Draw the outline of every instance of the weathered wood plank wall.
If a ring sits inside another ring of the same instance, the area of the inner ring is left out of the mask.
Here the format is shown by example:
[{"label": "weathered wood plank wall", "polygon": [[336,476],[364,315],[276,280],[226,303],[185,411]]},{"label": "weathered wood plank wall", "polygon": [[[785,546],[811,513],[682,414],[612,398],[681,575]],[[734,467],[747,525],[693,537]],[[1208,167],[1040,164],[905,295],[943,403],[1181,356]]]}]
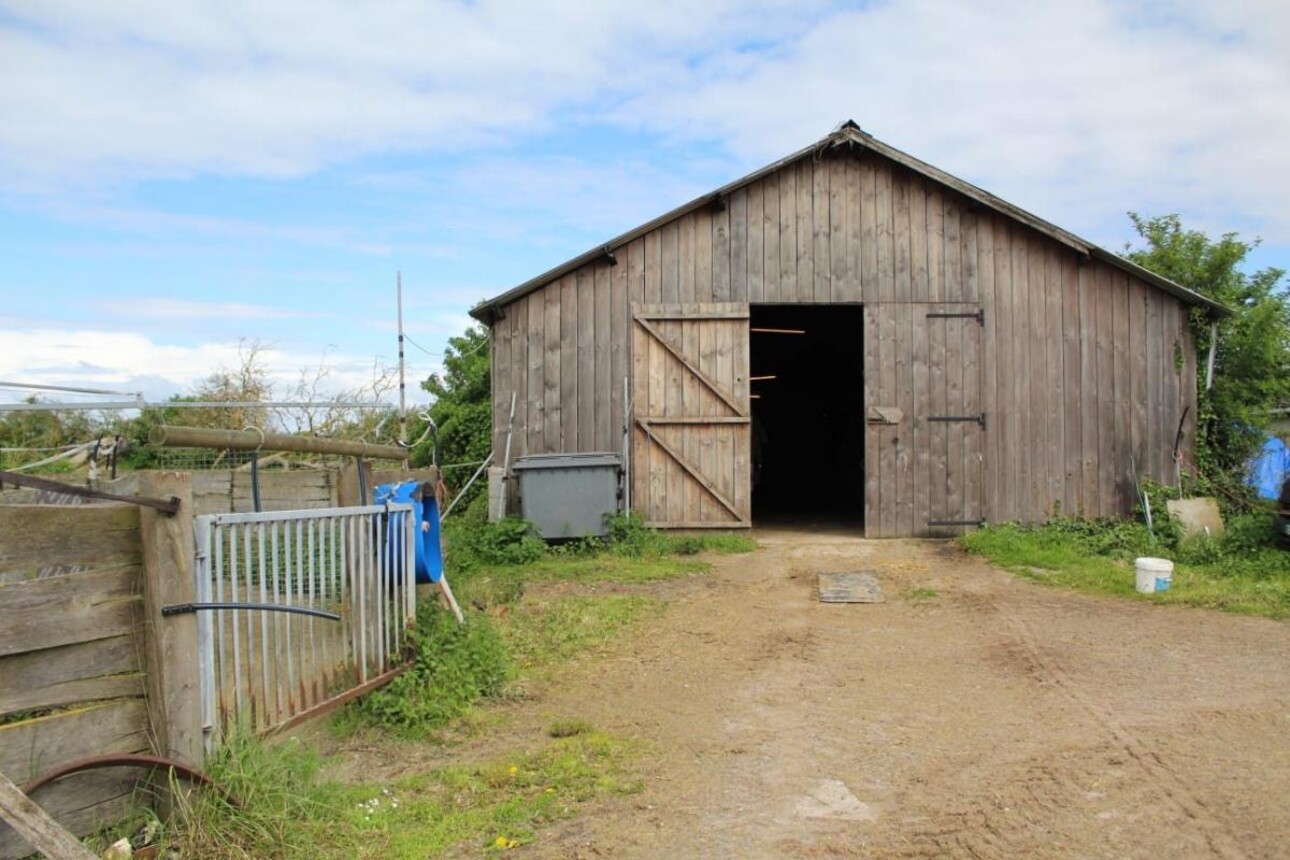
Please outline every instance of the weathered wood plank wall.
[{"label": "weathered wood plank wall", "polygon": [[[8,721],[0,726],[0,770],[20,784],[60,764],[88,755],[150,751],[141,651],[138,634],[141,609],[141,554],[139,509],[127,505],[95,504],[68,506],[0,506],[0,717]],[[138,772],[102,771],[72,776],[43,789],[33,798],[65,827],[84,834],[100,823],[112,823],[128,807],[138,779]],[[0,859],[24,856],[31,851],[14,831],[0,823]]]},{"label": "weathered wood plank wall", "polygon": [[[990,521],[1042,519],[1059,510],[1097,516],[1126,512],[1132,505],[1134,476],[1173,479],[1172,442],[1184,410],[1190,407],[1185,444],[1189,451],[1195,427],[1195,359],[1184,306],[1173,297],[1103,262],[1078,259],[1073,249],[878,155],[864,154],[800,159],[731,193],[723,205],[703,207],[612,250],[618,264],[599,259],[509,304],[493,327],[495,451],[503,450],[511,392],[518,394],[513,454],[621,450],[624,424],[623,379],[631,370],[630,305],[678,302],[865,303],[870,313],[864,345],[868,394],[891,387],[931,385],[934,369],[914,357],[915,318],[899,304],[965,303],[985,310],[980,346],[954,368],[980,376],[978,389],[962,389],[989,417],[985,434],[956,443],[953,458],[981,458],[981,514]],[[883,431],[871,428],[866,449],[866,493],[879,495],[870,534],[911,534],[925,488],[901,485],[885,496],[884,472]],[[938,443],[940,428],[908,428],[912,438]],[[963,350],[961,335],[938,348]],[[922,448],[910,452],[915,459],[932,456]],[[911,399],[914,410],[931,406]]]}]

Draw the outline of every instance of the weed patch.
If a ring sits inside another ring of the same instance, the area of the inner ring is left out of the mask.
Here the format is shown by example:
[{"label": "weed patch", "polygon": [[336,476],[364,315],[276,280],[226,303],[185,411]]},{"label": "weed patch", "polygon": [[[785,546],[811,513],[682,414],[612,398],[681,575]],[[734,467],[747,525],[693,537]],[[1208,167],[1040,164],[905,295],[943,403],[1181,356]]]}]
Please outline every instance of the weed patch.
[{"label": "weed patch", "polygon": [[[1269,513],[1243,514],[1232,519],[1222,540],[1202,536],[1183,541],[1163,509],[1155,515],[1157,528],[1151,533],[1142,524],[1125,520],[1084,521],[1060,518],[1043,525],[1004,524],[979,530],[961,539],[966,549],[1032,581],[1094,593],[1108,594],[1278,618],[1290,617],[1290,553],[1274,547],[1275,533]],[[1170,591],[1140,596],[1134,590],[1133,559],[1142,556],[1162,556],[1176,561]]]},{"label": "weed patch", "polygon": [[663,609],[663,601],[651,597],[614,595],[601,597],[572,596],[541,603],[523,604],[511,613],[503,632],[510,652],[521,671],[539,669],[603,647],[625,628],[647,618],[657,616]]}]

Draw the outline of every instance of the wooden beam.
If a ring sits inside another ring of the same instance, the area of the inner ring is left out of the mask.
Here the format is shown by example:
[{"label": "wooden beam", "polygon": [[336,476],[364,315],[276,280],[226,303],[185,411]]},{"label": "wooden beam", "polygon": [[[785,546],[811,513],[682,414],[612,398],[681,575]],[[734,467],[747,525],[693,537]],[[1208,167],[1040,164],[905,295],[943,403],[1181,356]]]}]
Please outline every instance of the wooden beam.
[{"label": "wooden beam", "polygon": [[687,357],[656,328],[638,315],[636,319],[637,324],[648,332],[675,358],[685,367],[698,378],[724,403],[740,417],[746,417],[746,412],[735,400],[732,396],[723,389],[706,373],[702,370]]},{"label": "wooden beam", "polygon": [[159,425],[149,433],[149,444],[166,447],[191,447],[244,450],[281,451],[357,456],[378,459],[408,460],[409,450],[398,446],[369,444],[361,441],[329,439],[310,436],[270,433],[257,430],[236,431]]},{"label": "wooden beam", "polygon": [[0,771],[0,815],[35,850],[51,860],[96,860],[96,856],[70,833],[61,827],[56,821],[18,789],[11,780]]},{"label": "wooden beam", "polygon": [[180,499],[180,511],[171,518],[146,509],[139,512],[143,555],[143,588],[145,615],[145,648],[148,708],[157,754],[199,767],[202,763],[204,747],[199,687],[197,617],[193,614],[164,617],[161,610],[167,605],[194,602],[198,599],[194,569],[194,545],[192,487],[187,473],[161,472],[141,475],[141,490]]}]

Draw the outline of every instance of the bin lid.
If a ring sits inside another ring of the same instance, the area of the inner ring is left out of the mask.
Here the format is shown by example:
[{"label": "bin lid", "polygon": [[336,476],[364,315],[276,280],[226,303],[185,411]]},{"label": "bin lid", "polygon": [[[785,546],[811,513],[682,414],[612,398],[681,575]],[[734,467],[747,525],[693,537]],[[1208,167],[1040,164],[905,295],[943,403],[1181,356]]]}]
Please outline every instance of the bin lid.
[{"label": "bin lid", "polygon": [[511,467],[515,470],[592,468],[597,467],[620,467],[621,458],[619,454],[611,452],[592,452],[588,453],[570,453],[531,455],[517,458]]}]

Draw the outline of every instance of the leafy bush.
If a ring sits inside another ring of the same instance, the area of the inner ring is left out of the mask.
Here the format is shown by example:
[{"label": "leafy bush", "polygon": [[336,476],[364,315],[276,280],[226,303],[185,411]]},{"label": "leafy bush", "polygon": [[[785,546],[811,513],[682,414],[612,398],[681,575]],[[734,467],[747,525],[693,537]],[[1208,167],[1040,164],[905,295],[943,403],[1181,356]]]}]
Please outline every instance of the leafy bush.
[{"label": "leafy bush", "polygon": [[452,615],[432,601],[423,601],[418,610],[416,626],[411,634],[416,659],[411,667],[387,686],[355,702],[354,709],[365,721],[406,733],[442,726],[466,711],[477,699],[498,694],[510,676],[510,663],[504,642],[487,616],[473,613],[464,625],[458,624]]},{"label": "leafy bush", "polygon": [[516,518],[506,518],[495,523],[481,522],[469,518],[451,519],[444,522],[447,561],[453,571],[466,571],[485,565],[519,565],[532,563],[547,554],[547,546],[543,540],[536,536],[530,523]]}]

